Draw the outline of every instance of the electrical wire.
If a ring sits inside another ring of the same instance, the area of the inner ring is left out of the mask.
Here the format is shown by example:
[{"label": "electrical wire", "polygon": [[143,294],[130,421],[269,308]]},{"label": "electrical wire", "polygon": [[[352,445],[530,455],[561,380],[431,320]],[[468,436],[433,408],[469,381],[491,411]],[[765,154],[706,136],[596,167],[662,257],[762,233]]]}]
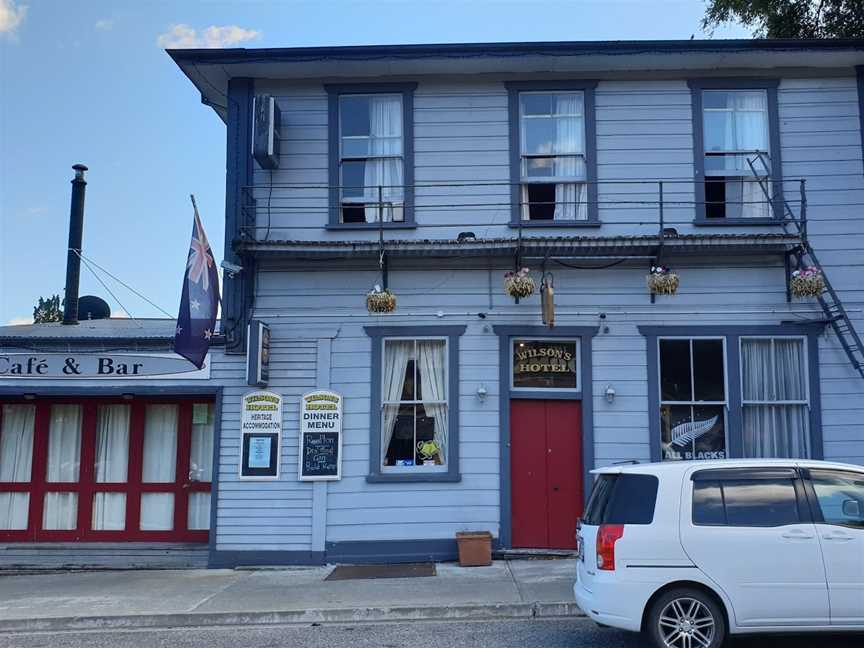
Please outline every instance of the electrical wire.
[{"label": "electrical wire", "polygon": [[168,317],[175,320],[175,316],[167,312],[134,288],[123,281],[90,258],[86,257],[76,250],[73,250],[79,257],[83,261],[91,263],[97,268],[116,281],[121,285],[142,299]]},{"label": "electrical wire", "polygon": [[114,299],[117,303],[126,313],[139,327],[143,328],[143,325],[134,318],[131,313],[119,299],[115,294],[105,283],[82,256],[74,249],[72,250],[78,255],[80,260],[84,262],[85,265],[97,280]]}]

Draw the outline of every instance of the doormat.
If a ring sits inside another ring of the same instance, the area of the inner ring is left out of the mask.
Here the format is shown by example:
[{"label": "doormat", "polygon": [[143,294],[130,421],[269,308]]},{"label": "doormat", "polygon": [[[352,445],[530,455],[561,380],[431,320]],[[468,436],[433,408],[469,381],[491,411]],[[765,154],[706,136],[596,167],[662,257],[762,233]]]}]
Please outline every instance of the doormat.
[{"label": "doormat", "polygon": [[366,579],[411,578],[436,576],[436,571],[434,563],[417,563],[413,564],[371,565],[340,565],[334,568],[325,579],[326,581],[343,580]]}]

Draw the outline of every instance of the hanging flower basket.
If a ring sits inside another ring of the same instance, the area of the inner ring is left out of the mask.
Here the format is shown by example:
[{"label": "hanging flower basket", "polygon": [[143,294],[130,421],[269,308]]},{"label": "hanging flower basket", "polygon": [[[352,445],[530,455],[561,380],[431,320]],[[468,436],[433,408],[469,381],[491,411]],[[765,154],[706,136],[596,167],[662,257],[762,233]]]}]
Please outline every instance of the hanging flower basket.
[{"label": "hanging flower basket", "polygon": [[672,295],[676,294],[680,281],[678,275],[672,272],[670,268],[662,266],[653,266],[646,278],[647,287],[652,294],[667,295]]},{"label": "hanging flower basket", "polygon": [[372,290],[367,293],[366,300],[367,310],[371,313],[389,313],[395,310],[397,301],[395,295],[388,289],[382,289],[376,285]]},{"label": "hanging flower basket", "polygon": [[504,285],[506,293],[512,298],[521,299],[526,298],[533,294],[535,290],[535,284],[528,268],[522,268],[516,272],[508,272],[505,274]]},{"label": "hanging flower basket", "polygon": [[825,282],[821,271],[818,268],[812,267],[806,267],[793,271],[790,281],[790,290],[793,296],[801,298],[810,297],[816,298],[820,296],[825,288]]}]

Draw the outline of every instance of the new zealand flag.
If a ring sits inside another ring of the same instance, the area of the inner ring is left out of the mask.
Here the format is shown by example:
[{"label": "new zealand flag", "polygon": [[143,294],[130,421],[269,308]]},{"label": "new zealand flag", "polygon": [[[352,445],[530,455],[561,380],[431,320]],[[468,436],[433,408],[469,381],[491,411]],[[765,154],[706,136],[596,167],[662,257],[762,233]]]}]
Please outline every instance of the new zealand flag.
[{"label": "new zealand flag", "polygon": [[215,328],[218,305],[220,299],[217,268],[211,249],[202,225],[193,195],[194,220],[192,236],[183,285],[174,343],[175,352],[191,361],[198,369],[202,368]]}]

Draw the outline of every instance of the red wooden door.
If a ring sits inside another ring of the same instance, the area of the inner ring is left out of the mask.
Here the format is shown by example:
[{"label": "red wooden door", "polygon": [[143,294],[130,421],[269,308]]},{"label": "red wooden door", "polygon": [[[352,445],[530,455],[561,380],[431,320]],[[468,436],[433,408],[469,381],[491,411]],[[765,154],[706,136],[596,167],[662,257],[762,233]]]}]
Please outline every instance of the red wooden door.
[{"label": "red wooden door", "polygon": [[516,548],[544,548],[567,549],[575,548],[576,521],[582,513],[583,503],[581,440],[581,403],[577,401],[557,400],[512,400],[510,407],[512,544]]}]

